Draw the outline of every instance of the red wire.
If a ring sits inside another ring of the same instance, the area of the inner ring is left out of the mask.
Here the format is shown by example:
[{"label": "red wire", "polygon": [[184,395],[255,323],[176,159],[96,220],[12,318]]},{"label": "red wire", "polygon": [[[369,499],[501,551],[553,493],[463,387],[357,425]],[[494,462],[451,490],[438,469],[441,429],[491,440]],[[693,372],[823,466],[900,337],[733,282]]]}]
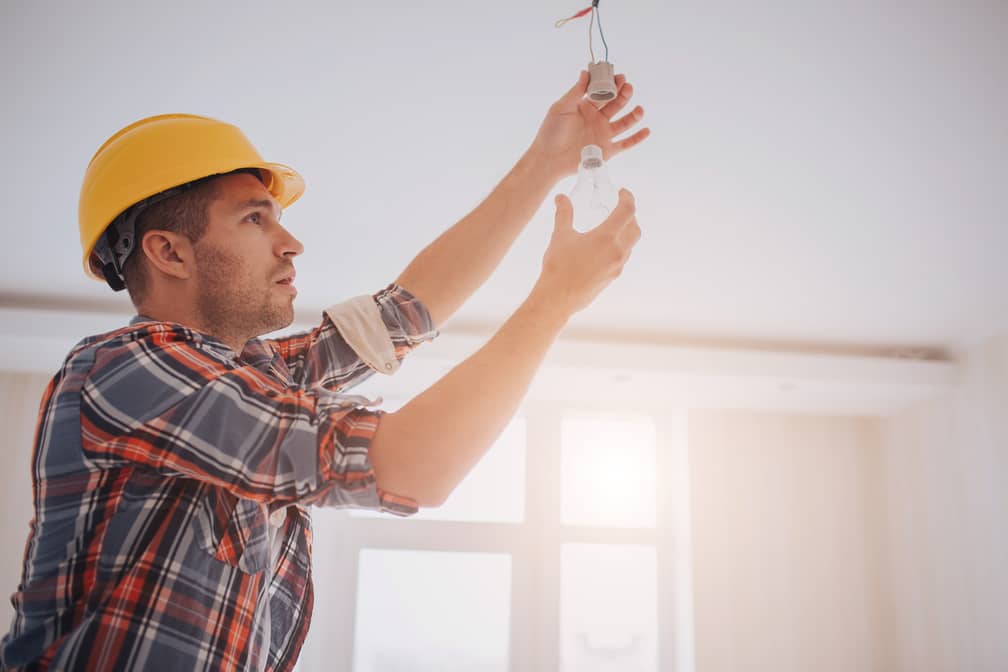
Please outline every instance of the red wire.
[{"label": "red wire", "polygon": [[565,19],[562,19],[556,22],[558,28],[559,27],[568,22],[575,19],[580,18],[586,15],[592,11],[593,7],[592,5]]}]

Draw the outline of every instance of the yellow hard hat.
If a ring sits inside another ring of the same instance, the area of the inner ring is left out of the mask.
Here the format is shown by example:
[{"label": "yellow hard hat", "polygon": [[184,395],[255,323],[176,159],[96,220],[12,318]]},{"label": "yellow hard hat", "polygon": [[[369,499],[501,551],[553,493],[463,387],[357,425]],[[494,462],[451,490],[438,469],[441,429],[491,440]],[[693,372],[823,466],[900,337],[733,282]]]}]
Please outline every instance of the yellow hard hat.
[{"label": "yellow hard hat", "polygon": [[85,274],[95,279],[104,280],[100,263],[92,263],[92,256],[96,243],[113,220],[131,206],[153,195],[198,179],[246,168],[257,169],[262,176],[265,186],[284,209],[301,196],[305,187],[303,177],[289,166],[265,162],[245,135],[236,126],[210,118],[185,114],[167,114],[145,118],[120,130],[101,146],[90,161],[84,177],[79,200],[79,224]]}]

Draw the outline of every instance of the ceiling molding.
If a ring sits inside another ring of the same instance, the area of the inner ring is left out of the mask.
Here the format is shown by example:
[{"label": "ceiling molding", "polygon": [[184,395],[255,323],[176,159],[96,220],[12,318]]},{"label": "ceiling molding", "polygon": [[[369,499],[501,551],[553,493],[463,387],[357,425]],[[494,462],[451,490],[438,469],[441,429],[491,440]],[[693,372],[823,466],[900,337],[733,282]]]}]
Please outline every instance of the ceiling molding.
[{"label": "ceiling molding", "polygon": [[[943,347],[917,343],[867,344],[836,342],[741,338],[722,334],[710,334],[679,332],[674,333],[622,328],[603,329],[579,327],[567,327],[562,333],[559,340],[566,342],[610,343],[625,346],[650,346],[778,353],[791,353],[932,361],[950,361],[955,358]],[[87,297],[68,297],[42,293],[0,291],[0,310],[28,311],[45,313],[120,316],[125,320],[136,313],[124,293],[107,298]],[[487,339],[500,327],[501,323],[460,319],[452,319],[442,327],[442,331],[458,335]],[[325,307],[300,307],[295,309],[295,324],[310,325],[319,319]]]},{"label": "ceiling molding", "polygon": [[[954,389],[960,377],[959,365],[953,361],[889,356],[873,351],[831,350],[822,346],[787,351],[781,343],[772,347],[729,347],[728,342],[697,344],[676,336],[663,343],[652,335],[645,339],[640,333],[621,340],[607,339],[598,332],[565,332],[552,347],[529,390],[527,398],[572,403],[587,407],[631,406],[635,408],[724,408],[860,416],[887,416],[919,402]],[[129,305],[107,301],[60,301],[50,297],[7,294],[0,298],[0,370],[53,373],[80,338],[123,326],[132,314]],[[394,377],[375,375],[356,390],[362,393],[409,399],[424,390],[485,343],[496,326],[450,323],[433,343],[420,346]],[[312,327],[321,311],[299,310],[292,330]]]}]

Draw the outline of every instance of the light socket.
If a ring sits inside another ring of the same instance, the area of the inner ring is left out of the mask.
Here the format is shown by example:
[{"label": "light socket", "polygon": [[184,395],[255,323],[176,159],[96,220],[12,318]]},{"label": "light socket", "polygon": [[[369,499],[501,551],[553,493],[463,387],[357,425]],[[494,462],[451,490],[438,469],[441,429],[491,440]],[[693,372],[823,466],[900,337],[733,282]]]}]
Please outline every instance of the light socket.
[{"label": "light socket", "polygon": [[612,64],[606,61],[602,61],[594,63],[589,63],[588,68],[590,79],[587,91],[587,97],[592,101],[598,103],[605,103],[614,99],[617,94],[617,89],[614,74],[614,68]]}]

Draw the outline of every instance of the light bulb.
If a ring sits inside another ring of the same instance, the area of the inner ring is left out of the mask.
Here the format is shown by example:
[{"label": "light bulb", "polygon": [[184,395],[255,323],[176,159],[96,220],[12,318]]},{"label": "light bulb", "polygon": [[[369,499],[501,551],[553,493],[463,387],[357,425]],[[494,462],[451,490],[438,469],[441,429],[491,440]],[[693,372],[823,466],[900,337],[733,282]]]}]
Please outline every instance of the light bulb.
[{"label": "light bulb", "polygon": [[582,233],[597,227],[606,219],[618,203],[618,191],[609,177],[603,157],[601,148],[595,145],[586,145],[581,152],[581,162],[578,172],[578,179],[570,195],[573,210],[574,228]]}]

